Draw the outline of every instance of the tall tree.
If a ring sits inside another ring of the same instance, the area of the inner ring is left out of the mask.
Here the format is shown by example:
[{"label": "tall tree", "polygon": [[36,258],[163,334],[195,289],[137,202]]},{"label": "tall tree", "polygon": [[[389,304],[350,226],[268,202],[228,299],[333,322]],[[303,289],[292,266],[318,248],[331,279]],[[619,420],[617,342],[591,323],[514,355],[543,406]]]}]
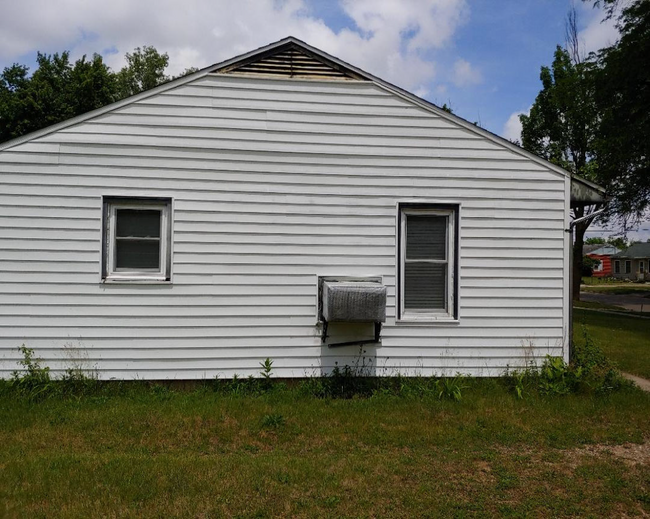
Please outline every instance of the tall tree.
[{"label": "tall tree", "polygon": [[155,87],[170,79],[165,75],[165,71],[169,63],[169,58],[166,53],[161,54],[152,46],[137,47],[133,53],[127,53],[126,56],[127,65],[117,73],[118,91],[119,98],[124,98]]},{"label": "tall tree", "polygon": [[[594,84],[592,71],[592,63],[583,59],[577,40],[577,31],[575,13],[571,13],[567,21],[567,48],[557,47],[551,67],[542,66],[540,76],[542,87],[528,115],[521,115],[522,131],[522,144],[524,148],[562,167],[571,173],[593,181],[598,181],[598,169],[594,160],[596,127],[598,120],[598,113],[594,98]],[[573,295],[575,299],[580,299],[580,285],[582,272],[584,236],[592,220],[589,219],[575,226],[575,238],[573,246]],[[574,219],[582,218],[594,212],[594,207],[574,207],[573,214]]]},{"label": "tall tree", "polygon": [[[598,71],[596,75],[596,101],[603,118],[597,132],[596,151],[601,175],[609,185],[609,191],[611,196],[610,213],[620,216],[627,223],[640,221],[650,208],[650,66],[650,0],[635,0],[622,10],[617,23],[621,36],[618,43],[601,51],[598,56]],[[605,0],[608,16],[615,16],[616,0]]]}]

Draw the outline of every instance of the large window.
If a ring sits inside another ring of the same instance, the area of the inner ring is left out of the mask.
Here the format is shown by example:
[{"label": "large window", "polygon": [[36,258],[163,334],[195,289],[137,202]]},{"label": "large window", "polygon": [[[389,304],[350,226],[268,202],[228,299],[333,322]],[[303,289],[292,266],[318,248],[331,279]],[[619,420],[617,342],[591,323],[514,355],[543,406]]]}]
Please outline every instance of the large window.
[{"label": "large window", "polygon": [[103,260],[102,278],[106,281],[170,281],[170,245],[171,239],[170,210],[171,202],[167,199],[126,199],[104,198]]},{"label": "large window", "polygon": [[399,218],[398,319],[403,320],[425,321],[454,320],[458,315],[457,289],[458,285],[458,206],[434,204],[399,204]]}]

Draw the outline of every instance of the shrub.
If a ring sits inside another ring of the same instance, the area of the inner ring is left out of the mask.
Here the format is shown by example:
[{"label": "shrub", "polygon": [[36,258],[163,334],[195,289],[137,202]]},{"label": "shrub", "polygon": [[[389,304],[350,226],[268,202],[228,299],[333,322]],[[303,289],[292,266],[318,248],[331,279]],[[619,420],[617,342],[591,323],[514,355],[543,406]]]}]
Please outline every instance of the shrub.
[{"label": "shrub", "polygon": [[34,356],[34,350],[23,345],[18,348],[24,358],[18,362],[24,369],[14,371],[11,378],[10,387],[19,394],[33,400],[45,397],[52,392],[53,386],[48,367],[41,366],[42,361]]},{"label": "shrub", "polygon": [[514,391],[518,398],[523,398],[528,392],[535,391],[545,395],[565,395],[570,393],[585,392],[607,393],[629,385],[589,334],[587,327],[582,323],[582,341],[573,343],[571,363],[567,364],[561,357],[546,356],[540,369],[533,364],[524,370],[507,373],[505,379]]}]

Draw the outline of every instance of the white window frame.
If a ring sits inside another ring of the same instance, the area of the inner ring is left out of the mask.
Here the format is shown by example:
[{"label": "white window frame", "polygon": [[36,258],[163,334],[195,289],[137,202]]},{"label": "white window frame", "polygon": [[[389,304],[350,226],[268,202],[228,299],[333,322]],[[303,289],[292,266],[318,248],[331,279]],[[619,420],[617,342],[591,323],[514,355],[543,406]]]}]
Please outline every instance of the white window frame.
[{"label": "white window frame", "polygon": [[[433,203],[417,204],[398,204],[399,226],[399,275],[398,279],[399,287],[399,314],[396,322],[420,322],[424,323],[449,322],[458,322],[457,295],[458,291],[457,280],[457,272],[459,265],[457,259],[458,241],[457,224],[459,217],[460,206],[456,204]],[[447,272],[446,293],[447,311],[437,312],[427,309],[417,310],[405,308],[405,266],[407,262],[406,255],[406,222],[409,215],[446,216],[447,223],[446,260],[416,260],[434,263],[447,263]]]},{"label": "white window frame", "polygon": [[[171,200],[167,199],[138,198],[108,198],[103,201],[104,210],[103,241],[103,256],[102,281],[107,283],[114,282],[171,282]],[[116,211],[125,209],[140,210],[158,210],[161,214],[160,244],[159,251],[159,269],[123,270],[117,270],[115,265],[116,259]]]}]

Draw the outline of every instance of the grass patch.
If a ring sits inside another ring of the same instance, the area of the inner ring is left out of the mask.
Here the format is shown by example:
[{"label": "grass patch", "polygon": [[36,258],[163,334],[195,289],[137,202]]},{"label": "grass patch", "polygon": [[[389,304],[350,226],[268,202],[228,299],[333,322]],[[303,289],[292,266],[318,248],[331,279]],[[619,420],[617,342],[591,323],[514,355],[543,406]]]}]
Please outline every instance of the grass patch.
[{"label": "grass patch", "polygon": [[[632,314],[637,316],[641,316],[650,317],[650,312],[639,312],[612,305],[602,303],[593,301],[573,301],[573,307],[576,308],[592,309],[601,310],[605,310],[622,313],[623,314]],[[648,303],[648,307],[650,310],[650,300]]]},{"label": "grass patch", "polygon": [[581,330],[581,323],[585,324],[589,334],[608,357],[616,363],[621,370],[646,378],[650,378],[650,320],[623,315],[614,315],[575,308],[574,313],[574,339],[579,345],[584,342]]},{"label": "grass patch", "polygon": [[0,396],[0,514],[7,516],[212,516],[267,517],[276,516],[523,516],[613,516],[649,511],[647,499],[648,466],[606,454],[582,454],[584,447],[636,444],[644,453],[650,436],[650,395],[629,388],[603,397],[592,395],[571,395],[551,398],[533,394],[520,401],[500,380],[465,380],[462,401],[434,396],[412,398],[378,394],[369,398],[318,399],[287,388],[254,396],[237,396],[205,388],[191,392],[166,391],[165,396],[142,385],[99,399],[58,398],[37,402]]},{"label": "grass patch", "polygon": [[621,284],[621,280],[611,277],[582,277],[580,282],[584,285],[593,285],[597,286],[600,285],[604,285]]},{"label": "grass patch", "polygon": [[581,291],[608,294],[633,295],[639,295],[645,297],[650,297],[650,284],[629,283],[624,285],[619,284],[617,285],[609,285],[605,284],[601,285],[587,285],[581,287]]}]

